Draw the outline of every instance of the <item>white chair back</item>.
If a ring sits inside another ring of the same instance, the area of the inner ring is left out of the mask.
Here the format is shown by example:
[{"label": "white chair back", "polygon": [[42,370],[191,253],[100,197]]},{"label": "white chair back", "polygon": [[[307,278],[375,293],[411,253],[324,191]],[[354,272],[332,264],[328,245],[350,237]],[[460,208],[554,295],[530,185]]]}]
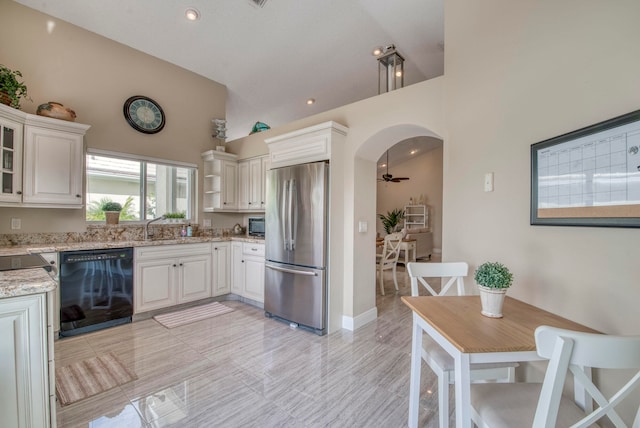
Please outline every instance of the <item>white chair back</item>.
[{"label": "white chair back", "polygon": [[[581,384],[599,407],[571,427],[577,428],[590,426],[605,415],[618,427],[627,427],[614,408],[640,384],[640,370],[635,374],[620,390],[607,399],[580,367],[587,367],[605,369],[640,369],[640,336],[616,336],[578,332],[546,326],[537,327],[535,334],[537,351],[540,356],[550,360],[542,387],[533,425],[534,428],[549,427],[555,426],[567,371],[571,370],[575,381]],[[640,407],[632,427],[640,427]]]},{"label": "white chair back", "polygon": [[402,233],[393,233],[385,236],[382,256],[380,262],[382,269],[389,267],[396,264],[398,260],[400,251],[400,245],[402,238]]},{"label": "white chair back", "polygon": [[[411,281],[411,290],[412,296],[419,296],[418,283],[426,288],[431,295],[437,296],[445,295],[454,282],[457,284],[457,292],[460,296],[465,295],[464,279],[468,274],[469,267],[467,263],[463,262],[424,263],[418,262],[412,262],[407,264],[407,268]],[[449,279],[440,289],[440,292],[436,292],[432,286],[424,278],[432,278]]]}]

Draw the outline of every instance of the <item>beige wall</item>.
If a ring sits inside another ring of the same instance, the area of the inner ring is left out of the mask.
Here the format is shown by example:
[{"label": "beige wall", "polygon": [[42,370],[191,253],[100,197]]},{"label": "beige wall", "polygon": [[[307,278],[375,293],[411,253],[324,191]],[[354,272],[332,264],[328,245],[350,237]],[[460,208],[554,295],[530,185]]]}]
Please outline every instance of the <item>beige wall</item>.
[{"label": "beige wall", "polygon": [[[428,150],[416,157],[412,157],[403,162],[392,165],[393,169],[389,171],[395,176],[406,176],[411,180],[395,183],[377,181],[377,193],[376,214],[384,214],[396,208],[401,209],[409,203],[409,199],[413,198],[415,202],[422,194],[425,200],[425,204],[428,208],[429,219],[428,224],[432,231],[433,241],[433,248],[436,253],[441,251],[442,245],[442,217],[443,148],[442,145],[434,149]],[[386,234],[379,218],[376,224],[376,232],[382,236]],[[376,173],[380,177],[381,171]]]},{"label": "beige wall", "polygon": [[[474,267],[485,260],[498,260],[508,265],[516,276],[510,295],[607,333],[640,334],[640,314],[636,309],[640,298],[639,229],[529,226],[530,145],[640,108],[640,57],[638,53],[640,4],[637,0],[604,2],[597,0],[529,1],[490,0],[480,1],[447,1],[445,17],[446,53],[445,57],[447,134],[445,138],[444,229],[444,258],[450,260],[466,260]],[[483,173],[495,171],[495,192],[485,194],[482,189]],[[626,416],[629,420],[633,411],[627,406]]]},{"label": "beige wall", "polygon": [[[638,109],[640,105],[640,56],[635,55],[640,34],[636,19],[640,14],[640,1],[605,3],[599,1],[515,2],[494,0],[483,2],[449,2],[447,9],[446,101],[447,135],[445,139],[444,230],[444,256],[450,259],[464,259],[476,265],[486,260],[498,259],[514,269],[516,280],[510,293],[527,301],[609,333],[639,333],[640,315],[635,309],[635,302],[640,300],[640,287],[636,286],[640,269],[636,259],[640,233],[638,229],[529,226],[530,144]],[[484,172],[495,172],[495,192],[484,193],[482,184]]]},{"label": "beige wall", "polygon": [[[201,165],[200,153],[214,147],[211,119],[224,117],[226,90],[224,86],[163,61],[20,5],[12,1],[2,0],[0,4],[0,61],[10,68],[22,71],[32,102],[22,101],[22,111],[35,114],[38,105],[48,101],[58,101],[77,112],[77,122],[92,125],[84,140],[89,147],[188,162]],[[23,229],[17,232],[42,232],[83,231],[85,226],[83,210],[29,209],[0,208],[0,233],[12,233],[9,218],[21,217]],[[166,116],[166,126],[159,134],[147,135],[133,130],[124,119],[122,110],[125,100],[132,95],[147,95],[161,104]]]}]

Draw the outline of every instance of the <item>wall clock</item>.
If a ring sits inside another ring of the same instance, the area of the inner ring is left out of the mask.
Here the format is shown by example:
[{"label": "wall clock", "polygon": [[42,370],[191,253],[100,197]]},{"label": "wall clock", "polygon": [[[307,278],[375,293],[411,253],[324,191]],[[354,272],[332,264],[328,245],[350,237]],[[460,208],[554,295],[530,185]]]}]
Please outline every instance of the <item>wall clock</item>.
[{"label": "wall clock", "polygon": [[153,134],[162,130],[165,124],[165,116],[163,111],[159,104],[153,100],[144,96],[137,95],[128,98],[124,104],[123,111],[125,117],[130,126],[140,132],[148,134]]}]

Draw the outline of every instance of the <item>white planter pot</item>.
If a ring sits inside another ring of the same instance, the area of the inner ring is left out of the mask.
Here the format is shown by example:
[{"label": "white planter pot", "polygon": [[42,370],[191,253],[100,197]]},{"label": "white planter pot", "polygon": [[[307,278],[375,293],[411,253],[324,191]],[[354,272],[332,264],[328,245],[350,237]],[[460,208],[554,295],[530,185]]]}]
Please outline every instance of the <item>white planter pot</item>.
[{"label": "white planter pot", "polygon": [[488,317],[495,318],[502,318],[502,309],[507,289],[503,288],[490,288],[479,285],[480,295],[482,307],[481,314]]}]

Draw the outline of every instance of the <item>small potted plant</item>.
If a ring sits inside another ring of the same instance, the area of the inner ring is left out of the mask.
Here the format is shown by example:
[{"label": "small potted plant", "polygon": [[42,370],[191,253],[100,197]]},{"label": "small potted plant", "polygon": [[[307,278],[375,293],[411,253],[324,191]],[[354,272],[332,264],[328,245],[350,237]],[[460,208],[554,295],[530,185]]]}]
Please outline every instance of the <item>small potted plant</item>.
[{"label": "small potted plant", "polygon": [[398,231],[398,227],[401,221],[404,217],[404,211],[400,209],[395,209],[391,211],[388,211],[386,215],[384,214],[380,214],[378,215],[383,225],[384,230],[388,234],[390,234]]},{"label": "small potted plant", "polygon": [[174,223],[182,223],[187,215],[183,212],[170,212],[165,214],[165,218]]},{"label": "small potted plant", "polygon": [[0,63],[0,103],[7,105],[20,110],[20,101],[22,98],[29,99],[27,96],[27,85],[17,79],[22,77],[22,73],[17,70],[13,71]]},{"label": "small potted plant", "polygon": [[485,262],[476,269],[474,277],[480,291],[482,307],[481,313],[487,317],[496,318],[501,318],[504,299],[507,290],[512,284],[513,280],[513,276],[506,266],[498,262]]},{"label": "small potted plant", "polygon": [[120,203],[112,201],[105,201],[101,207],[105,214],[106,224],[114,225],[119,223],[120,214],[122,210],[122,206]]}]

